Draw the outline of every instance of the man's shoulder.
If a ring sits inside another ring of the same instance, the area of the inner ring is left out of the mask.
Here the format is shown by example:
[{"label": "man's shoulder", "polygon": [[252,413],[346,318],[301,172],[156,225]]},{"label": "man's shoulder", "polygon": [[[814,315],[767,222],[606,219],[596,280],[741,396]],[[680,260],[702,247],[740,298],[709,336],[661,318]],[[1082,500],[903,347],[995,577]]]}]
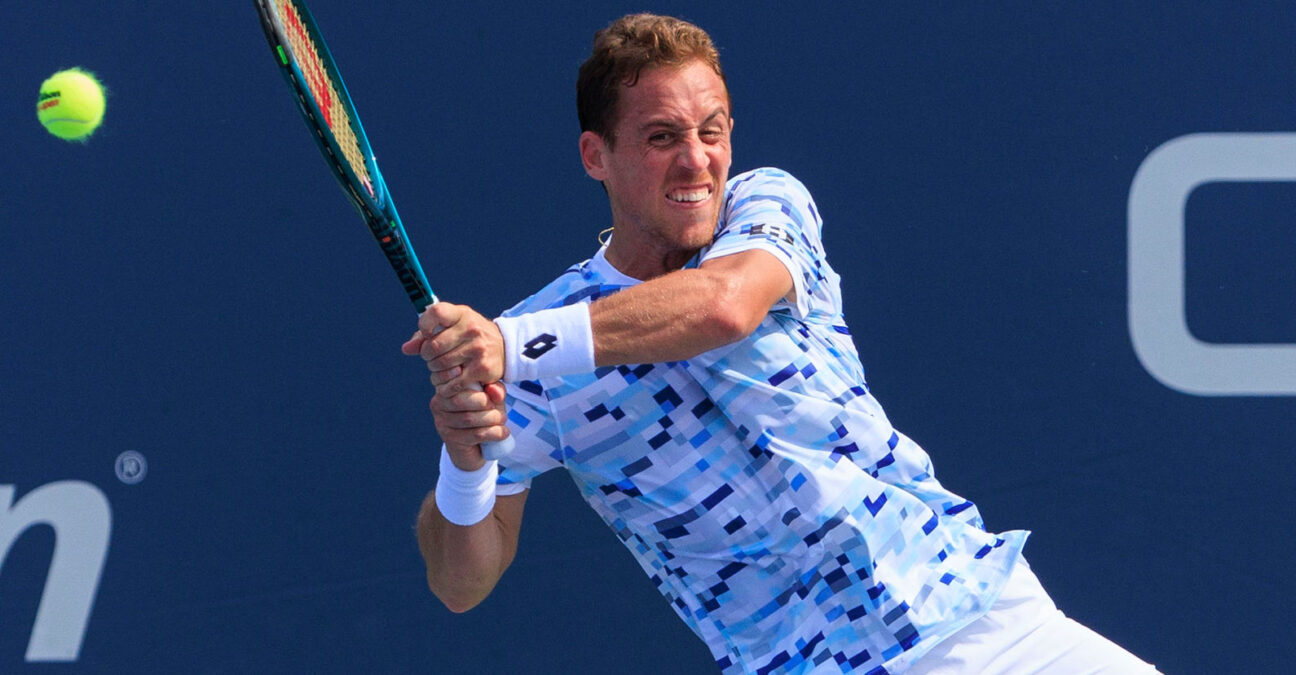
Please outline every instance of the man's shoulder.
[{"label": "man's shoulder", "polygon": [[731,194],[746,192],[771,190],[784,191],[791,190],[804,193],[809,192],[803,183],[789,172],[785,170],[773,167],[760,167],[736,175],[730,178],[726,185],[727,191]]},{"label": "man's shoulder", "polygon": [[538,291],[504,312],[502,316],[514,316],[544,309],[564,306],[580,302],[590,302],[597,298],[619,290],[622,286],[607,283],[591,264],[591,260],[586,260],[571,266],[555,279]]},{"label": "man's shoulder", "polygon": [[[728,181],[724,208],[719,226],[721,231],[739,226],[759,227],[749,231],[757,234],[766,233],[775,236],[769,229],[771,225],[764,221],[769,219],[786,220],[801,229],[812,230],[817,233],[822,224],[813,198],[803,183],[789,172],[773,167],[763,167],[736,175]],[[741,229],[740,233],[748,233],[748,229]]]}]

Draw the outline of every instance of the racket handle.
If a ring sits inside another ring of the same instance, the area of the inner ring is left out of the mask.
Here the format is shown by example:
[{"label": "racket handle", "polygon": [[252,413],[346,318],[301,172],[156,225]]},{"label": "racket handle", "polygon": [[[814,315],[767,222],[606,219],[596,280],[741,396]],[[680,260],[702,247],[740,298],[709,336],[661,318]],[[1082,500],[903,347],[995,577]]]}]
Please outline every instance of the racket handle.
[{"label": "racket handle", "polygon": [[[491,442],[485,442],[481,444],[481,449],[484,460],[496,460],[504,458],[512,452],[514,448],[515,442],[511,435],[501,441]],[[472,383],[471,388],[478,391],[483,389],[480,384]]]}]

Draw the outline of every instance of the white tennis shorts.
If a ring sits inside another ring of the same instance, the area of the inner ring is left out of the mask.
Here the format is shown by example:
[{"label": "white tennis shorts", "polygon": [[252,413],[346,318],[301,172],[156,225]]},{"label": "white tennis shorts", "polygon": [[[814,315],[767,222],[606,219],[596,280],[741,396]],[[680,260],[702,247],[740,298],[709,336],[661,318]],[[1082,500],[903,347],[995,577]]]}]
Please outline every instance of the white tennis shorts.
[{"label": "white tennis shorts", "polygon": [[1002,594],[989,612],[939,644],[915,663],[908,672],[919,675],[1012,675],[1041,673],[1057,675],[1155,673],[1156,669],[1104,637],[1066,616],[1057,608],[1023,559],[1016,565]]}]

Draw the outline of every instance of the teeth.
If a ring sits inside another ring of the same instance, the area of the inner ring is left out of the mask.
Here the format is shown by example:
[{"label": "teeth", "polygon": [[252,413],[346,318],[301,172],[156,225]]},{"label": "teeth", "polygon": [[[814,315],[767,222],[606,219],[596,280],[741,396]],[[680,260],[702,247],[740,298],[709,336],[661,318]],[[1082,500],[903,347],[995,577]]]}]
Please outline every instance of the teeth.
[{"label": "teeth", "polygon": [[680,191],[669,194],[668,198],[674,201],[681,202],[690,203],[703,201],[709,197],[711,193],[706,187],[701,189],[686,191]]}]

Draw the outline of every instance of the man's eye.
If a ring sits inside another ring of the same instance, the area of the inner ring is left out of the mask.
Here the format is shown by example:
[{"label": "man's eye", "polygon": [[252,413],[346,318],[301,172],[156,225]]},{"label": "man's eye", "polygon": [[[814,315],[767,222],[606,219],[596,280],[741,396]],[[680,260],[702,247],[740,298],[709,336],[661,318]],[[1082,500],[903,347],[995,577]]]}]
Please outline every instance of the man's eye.
[{"label": "man's eye", "polygon": [[658,132],[649,136],[648,141],[655,145],[662,145],[669,144],[673,139],[673,134],[666,132]]}]

